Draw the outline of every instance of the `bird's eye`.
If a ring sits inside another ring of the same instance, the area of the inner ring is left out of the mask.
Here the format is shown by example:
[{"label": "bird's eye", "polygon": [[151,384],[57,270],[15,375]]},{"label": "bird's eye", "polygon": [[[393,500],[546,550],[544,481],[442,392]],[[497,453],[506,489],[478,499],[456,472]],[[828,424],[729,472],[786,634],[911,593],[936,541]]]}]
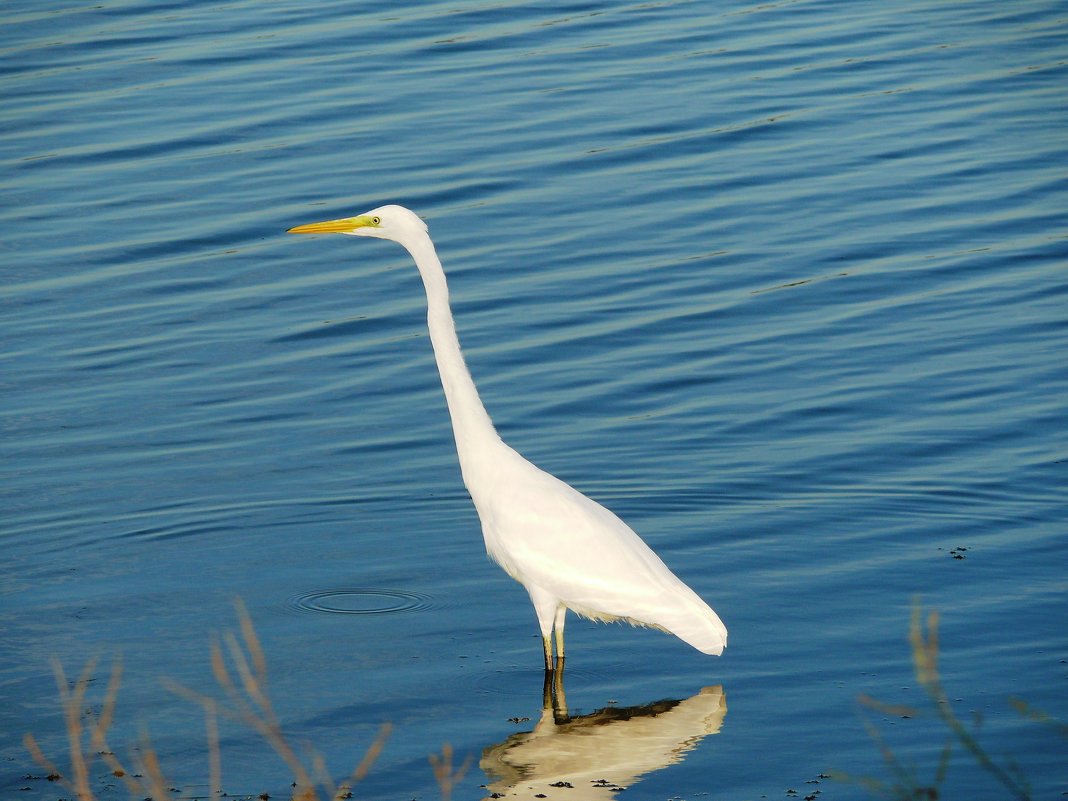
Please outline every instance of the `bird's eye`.
[{"label": "bird's eye", "polygon": [[375,216],[371,218],[371,223],[376,226],[380,225],[381,221],[380,217]]}]

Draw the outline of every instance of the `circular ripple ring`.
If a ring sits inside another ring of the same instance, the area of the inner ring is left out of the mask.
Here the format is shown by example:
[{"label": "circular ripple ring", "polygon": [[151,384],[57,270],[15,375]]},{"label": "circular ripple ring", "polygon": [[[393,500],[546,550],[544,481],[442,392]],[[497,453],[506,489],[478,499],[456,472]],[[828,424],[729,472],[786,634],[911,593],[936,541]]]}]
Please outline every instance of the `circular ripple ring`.
[{"label": "circular ripple ring", "polygon": [[289,599],[289,606],[301,612],[363,615],[390,614],[425,610],[432,606],[432,600],[430,596],[403,590],[372,588],[339,588],[307,592]]}]

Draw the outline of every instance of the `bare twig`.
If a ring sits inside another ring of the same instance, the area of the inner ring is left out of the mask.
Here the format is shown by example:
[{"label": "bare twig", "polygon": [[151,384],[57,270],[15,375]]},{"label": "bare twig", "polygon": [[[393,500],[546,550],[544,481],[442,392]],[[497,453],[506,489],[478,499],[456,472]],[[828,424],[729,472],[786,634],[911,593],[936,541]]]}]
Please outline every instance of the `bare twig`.
[{"label": "bare twig", "polygon": [[442,749],[442,753],[440,757],[432,753],[429,758],[435,778],[438,783],[442,796],[443,801],[449,801],[453,789],[466,772],[471,762],[470,754],[455,772],[452,766],[453,750],[449,743],[444,743]]},{"label": "bare twig", "polygon": [[113,719],[122,673],[122,664],[117,660],[113,665],[100,716],[91,726],[91,745],[94,752],[99,755],[114,776],[121,778],[126,785],[131,796],[146,794],[145,784],[129,774],[108,744],[107,733]]},{"label": "bare twig", "polygon": [[1061,721],[1040,710],[1033,707],[1026,702],[1018,698],[1009,698],[1009,702],[1017,712],[1019,714],[1027,719],[1049,726],[1055,731],[1063,737],[1068,738],[1068,725]]},{"label": "bare twig", "polygon": [[367,776],[373,764],[381,753],[392,731],[392,725],[388,722],[382,724],[375,738],[366,751],[362,759],[348,779],[337,787],[333,795],[335,799],[343,797],[360,781]]},{"label": "bare twig", "polygon": [[56,765],[45,756],[32,734],[26,733],[23,737],[23,741],[24,745],[30,753],[35,762],[47,771],[50,779],[54,778],[63,782],[62,775]]},{"label": "bare twig", "polygon": [[910,629],[914,669],[918,680],[933,702],[936,711],[962,746],[972,755],[981,767],[989,773],[1011,794],[1022,801],[1027,801],[1031,798],[1030,791],[1022,777],[1013,775],[995,762],[974,736],[955,714],[941,683],[938,667],[939,642],[938,637],[938,612],[930,612],[926,619],[926,633],[921,618],[921,608],[918,602],[914,604]]},{"label": "bare twig", "polygon": [[96,660],[92,659],[87,663],[81,675],[74,685],[73,690],[69,686],[62,665],[58,659],[53,659],[53,665],[64,711],[70,751],[72,779],[69,785],[80,799],[93,799],[93,794],[89,784],[88,769],[81,741],[82,733],[81,715],[88,684]]}]

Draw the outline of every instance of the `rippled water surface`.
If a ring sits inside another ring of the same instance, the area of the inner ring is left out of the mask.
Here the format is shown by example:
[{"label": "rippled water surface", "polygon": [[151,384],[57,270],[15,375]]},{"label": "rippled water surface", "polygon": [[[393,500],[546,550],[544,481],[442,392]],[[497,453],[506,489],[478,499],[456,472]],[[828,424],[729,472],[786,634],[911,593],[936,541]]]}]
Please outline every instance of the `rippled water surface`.
[{"label": "rippled water surface", "polygon": [[[30,760],[20,736],[31,730],[47,753],[62,756],[66,737],[49,660],[56,656],[71,675],[99,656],[85,707],[99,709],[111,659],[125,666],[110,743],[126,760],[147,733],[179,798],[211,795],[202,709],[159,679],[216,694],[208,653],[214,635],[237,625],[232,599],[243,598],[264,646],[277,715],[293,743],[318,749],[336,781],[348,774],[386,720],[394,729],[359,798],[438,798],[428,755],[447,744],[472,761],[452,797],[613,798],[624,785],[635,798],[857,798],[863,790],[824,778],[834,771],[890,777],[858,714],[857,694],[928,710],[911,669],[907,632],[913,598],[940,612],[941,676],[954,708],[1001,764],[1014,759],[1040,799],[1068,792],[1064,738],[1014,711],[1011,697],[1066,719],[1068,416],[1068,13],[1062,3],[535,3],[159,2],[13,3],[4,11],[0,145],[5,187],[0,212],[0,621],[0,793],[22,799],[70,797]],[[541,647],[527,595],[485,558],[477,518],[462,485],[425,328],[423,288],[406,254],[392,242],[284,236],[287,226],[361,211],[399,201],[426,217],[448,273],[460,337],[488,410],[511,445],[623,516],[727,621],[731,647],[717,660],[657,632],[571,621],[566,692],[571,722],[542,719]],[[291,773],[246,726],[220,720],[223,789],[231,795],[288,797]],[[868,713],[890,745],[929,782],[946,733],[932,714]],[[957,748],[943,797],[1001,798],[1005,790]],[[126,798],[126,790],[97,763],[90,778],[101,798]]]}]

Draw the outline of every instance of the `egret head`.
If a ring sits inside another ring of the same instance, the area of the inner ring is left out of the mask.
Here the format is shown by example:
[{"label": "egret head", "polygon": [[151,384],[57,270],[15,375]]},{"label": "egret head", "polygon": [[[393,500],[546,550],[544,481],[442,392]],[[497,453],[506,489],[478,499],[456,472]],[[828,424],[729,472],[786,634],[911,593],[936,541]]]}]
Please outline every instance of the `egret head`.
[{"label": "egret head", "polygon": [[404,244],[417,236],[425,236],[428,230],[426,224],[415,213],[404,207],[397,205],[385,205],[358,216],[302,225],[288,229],[288,233],[304,234],[337,233],[359,236],[368,236],[392,240]]}]

